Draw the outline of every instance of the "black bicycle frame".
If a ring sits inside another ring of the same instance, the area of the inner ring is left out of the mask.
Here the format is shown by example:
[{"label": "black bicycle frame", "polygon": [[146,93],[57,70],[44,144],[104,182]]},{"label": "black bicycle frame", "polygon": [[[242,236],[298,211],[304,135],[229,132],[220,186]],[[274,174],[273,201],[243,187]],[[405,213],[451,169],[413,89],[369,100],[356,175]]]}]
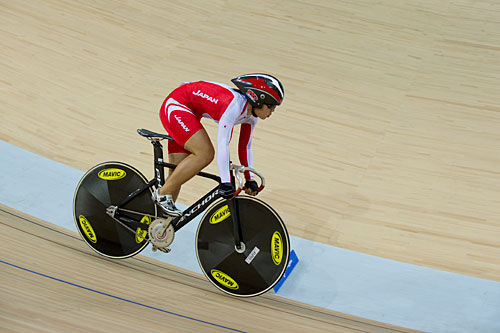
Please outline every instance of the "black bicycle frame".
[{"label": "black bicycle frame", "polygon": [[[154,162],[155,170],[154,170],[156,178],[157,186],[159,187],[163,186],[165,182],[165,178],[164,167],[172,169],[176,168],[175,164],[168,163],[163,161],[163,147],[161,144],[159,139],[153,139],[152,142],[154,149]],[[211,179],[220,183],[221,181],[220,177],[215,175],[203,172],[199,172],[197,175],[202,177]]]},{"label": "black bicycle frame", "polygon": [[[130,194],[117,208],[115,215],[116,218],[139,227],[143,226],[140,222],[119,214],[119,209],[146,190],[154,186],[159,187],[163,186],[165,182],[165,175],[164,168],[176,169],[176,165],[169,163],[163,161],[163,147],[159,139],[151,139],[154,149],[154,168],[155,178],[149,181],[145,187],[138,189]],[[196,217],[215,201],[221,197],[218,190],[219,186],[217,186],[189,207],[182,216],[174,218],[171,224],[176,232]],[[241,230],[237,213],[236,201],[233,199],[228,201],[229,207],[235,219],[233,219],[235,234],[235,244],[239,247],[241,240]],[[220,185],[221,181],[220,177],[209,173],[200,172],[196,175],[217,181]],[[232,170],[231,173],[231,181],[235,186],[235,178]]]},{"label": "black bicycle frame", "polygon": [[[186,210],[186,213],[179,217],[177,217],[171,222],[175,231],[177,231],[193,219],[200,213],[204,211],[208,206],[220,197],[218,193],[218,186],[212,190],[192,205]],[[163,161],[163,147],[159,139],[154,139],[152,142],[154,149],[154,161],[156,181],[156,186],[159,187],[163,186],[165,182],[165,175],[164,168],[166,167],[172,169],[176,168],[175,164],[168,163]],[[197,175],[202,177],[211,179],[216,181],[220,184],[221,180],[218,176],[200,171]]]}]

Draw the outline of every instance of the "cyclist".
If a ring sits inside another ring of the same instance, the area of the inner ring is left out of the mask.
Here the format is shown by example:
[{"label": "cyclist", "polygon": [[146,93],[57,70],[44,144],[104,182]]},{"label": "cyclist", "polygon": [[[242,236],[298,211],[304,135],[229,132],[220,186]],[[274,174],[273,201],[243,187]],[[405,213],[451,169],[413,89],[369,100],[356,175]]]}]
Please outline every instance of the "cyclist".
[{"label": "cyclist", "polygon": [[[175,205],[181,186],[204,168],[214,159],[215,151],[210,139],[200,121],[202,117],[209,118],[218,123],[216,159],[221,180],[219,192],[224,198],[229,199],[234,195],[235,189],[230,180],[230,173],[229,144],[234,126],[241,123],[238,151],[240,163],[245,166],[252,167],[253,157],[251,146],[253,131],[258,119],[265,119],[271,116],[276,106],[281,105],[284,95],[284,89],[279,80],[272,75],[260,73],[241,75],[231,80],[238,89],[233,88],[225,84],[206,81],[191,82],[183,84],[170,93],[163,102],[160,111],[160,119],[165,129],[176,141],[168,140],[168,150],[169,162],[177,165],[176,169],[171,170],[163,186],[154,192],[154,198],[169,215],[178,216],[182,213]],[[258,187],[257,182],[251,178],[250,172],[245,172],[245,178],[246,194],[256,195]]]}]

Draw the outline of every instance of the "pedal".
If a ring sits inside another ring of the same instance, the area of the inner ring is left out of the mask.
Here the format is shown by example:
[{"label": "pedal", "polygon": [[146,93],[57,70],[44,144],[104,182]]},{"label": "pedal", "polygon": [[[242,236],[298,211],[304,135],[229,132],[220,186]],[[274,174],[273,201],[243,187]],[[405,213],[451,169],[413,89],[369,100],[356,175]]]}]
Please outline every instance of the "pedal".
[{"label": "pedal", "polygon": [[161,250],[159,251],[166,253],[168,253],[172,250],[169,248],[159,248],[153,245],[152,250],[154,252],[158,251],[156,250]]},{"label": "pedal", "polygon": [[175,232],[173,227],[171,223],[172,218],[157,218],[150,224],[148,229],[149,239],[153,246],[153,251],[159,250],[165,253],[169,253],[170,249],[168,248],[173,241]]}]

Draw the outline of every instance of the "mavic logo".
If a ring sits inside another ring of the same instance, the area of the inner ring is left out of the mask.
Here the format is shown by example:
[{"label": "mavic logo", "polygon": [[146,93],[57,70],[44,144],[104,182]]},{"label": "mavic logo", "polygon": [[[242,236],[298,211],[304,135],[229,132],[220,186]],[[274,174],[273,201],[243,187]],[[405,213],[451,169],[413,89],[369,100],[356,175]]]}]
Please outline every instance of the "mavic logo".
[{"label": "mavic logo", "polygon": [[208,100],[209,101],[215,104],[217,104],[218,100],[204,93],[199,90],[196,92],[193,91],[193,95],[195,95]]},{"label": "mavic logo", "polygon": [[283,257],[283,243],[282,238],[279,232],[277,230],[272,236],[271,243],[272,259],[275,264],[276,265],[280,265],[281,262]]},{"label": "mavic logo", "polygon": [[181,126],[186,132],[189,132],[190,130],[183,122],[181,118],[182,117],[180,117],[176,115],[174,117]]},{"label": "mavic logo", "polygon": [[216,224],[223,221],[228,217],[230,216],[230,213],[228,205],[226,205],[216,211],[210,218],[209,220],[210,224]]},{"label": "mavic logo", "polygon": [[109,168],[107,169],[102,170],[98,173],[98,177],[105,180],[118,180],[123,178],[126,176],[126,172],[120,169],[114,168]]},{"label": "mavic logo", "polygon": [[81,227],[81,228],[87,237],[91,242],[95,244],[97,241],[96,235],[92,227],[86,217],[82,215],[79,215],[79,220]]},{"label": "mavic logo", "polygon": [[227,287],[227,288],[234,289],[234,290],[239,289],[239,286],[233,278],[221,271],[214,269],[211,270],[211,275],[221,284]]}]

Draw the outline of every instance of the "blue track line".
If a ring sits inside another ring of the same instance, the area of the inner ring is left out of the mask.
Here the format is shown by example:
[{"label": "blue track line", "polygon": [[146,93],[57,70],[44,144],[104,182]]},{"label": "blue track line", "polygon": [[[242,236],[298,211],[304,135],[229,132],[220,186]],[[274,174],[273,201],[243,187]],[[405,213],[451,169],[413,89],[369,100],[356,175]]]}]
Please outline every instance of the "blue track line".
[{"label": "blue track line", "polygon": [[60,282],[83,289],[89,291],[123,301],[137,305],[147,308],[165,313],[186,319],[201,323],[236,332],[246,332],[240,330],[216,324],[209,322],[186,316],[165,310],[133,301],[116,296],[89,288],[66,281],[50,276],[25,268],[7,262],[0,259],[0,263],[2,263],[25,271],[41,276]]}]

